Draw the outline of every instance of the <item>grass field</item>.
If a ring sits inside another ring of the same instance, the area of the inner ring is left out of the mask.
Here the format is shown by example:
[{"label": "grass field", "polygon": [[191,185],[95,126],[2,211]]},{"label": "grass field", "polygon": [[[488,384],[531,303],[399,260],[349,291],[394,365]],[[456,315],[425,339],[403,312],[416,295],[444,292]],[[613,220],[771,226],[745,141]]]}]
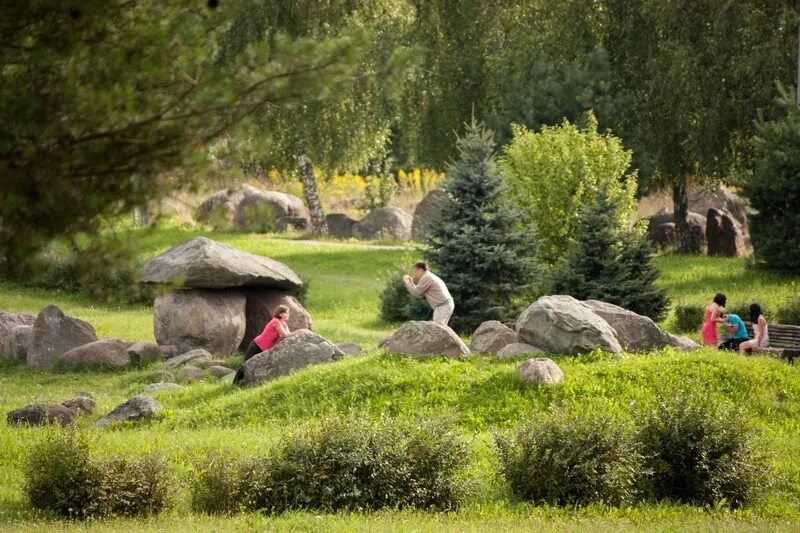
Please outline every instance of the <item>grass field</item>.
[{"label": "grass field", "polygon": [[[475,531],[492,530],[684,530],[689,529],[798,530],[800,521],[800,368],[767,358],[742,358],[705,350],[687,355],[666,351],[617,359],[598,353],[575,358],[553,355],[568,378],[554,389],[522,386],[513,375],[520,360],[501,361],[479,356],[460,361],[435,358],[420,360],[392,357],[378,352],[326,366],[312,367],[253,389],[243,390],[214,382],[203,382],[156,397],[165,409],[157,418],[145,424],[118,427],[103,431],[89,430],[92,422],[126,399],[142,391],[157,366],[127,371],[30,372],[22,364],[6,362],[0,366],[0,413],[33,402],[60,402],[84,390],[96,394],[98,413],[80,421],[101,454],[139,454],[158,449],[166,455],[178,481],[171,510],[156,518],[103,520],[74,525],[37,514],[23,501],[21,466],[27,446],[54,430],[0,427],[0,530],[57,530],[77,527],[112,531],[285,529],[350,531],[357,530]],[[774,487],[749,509],[738,511],[654,501],[620,509],[598,505],[580,508],[535,507],[514,500],[496,474],[492,435],[526,421],[532,413],[557,406],[588,411],[606,410],[631,417],[640,407],[682,388],[739,405],[757,437],[759,447],[769,453]],[[271,446],[286,433],[327,416],[373,419],[384,416],[413,420],[421,416],[447,419],[469,443],[469,473],[477,488],[465,507],[455,514],[403,511],[357,514],[291,513],[273,517],[245,513],[231,518],[209,517],[190,513],[186,482],[196,460],[212,449],[232,454],[254,454]],[[377,319],[378,297],[387,276],[417,257],[412,250],[307,243],[251,235],[203,233],[211,238],[283,261],[311,283],[306,302],[318,332],[335,342],[356,341],[371,349],[393,328]],[[757,298],[776,306],[794,293],[800,280],[772,277],[748,269],[744,260],[667,256],[658,259],[664,273],[662,281],[675,302],[704,303],[718,290],[726,290],[731,300]],[[94,324],[101,336],[140,339],[152,338],[152,316],[148,306],[93,303],[81,295],[56,293],[5,283],[0,284],[0,310],[34,312],[50,302]],[[175,229],[140,238],[142,255],[150,256],[198,233]]]}]

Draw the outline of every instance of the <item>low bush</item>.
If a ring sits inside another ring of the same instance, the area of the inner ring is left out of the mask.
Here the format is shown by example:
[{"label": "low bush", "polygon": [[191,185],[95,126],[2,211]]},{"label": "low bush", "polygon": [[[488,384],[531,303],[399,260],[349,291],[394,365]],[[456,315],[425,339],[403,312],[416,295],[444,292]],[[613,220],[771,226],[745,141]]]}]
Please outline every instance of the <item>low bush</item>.
[{"label": "low bush", "polygon": [[380,315],[382,319],[388,322],[403,322],[411,320],[429,320],[432,314],[432,310],[424,299],[417,299],[410,295],[402,279],[404,272],[399,272],[390,277],[380,297]]},{"label": "low bush", "polygon": [[686,304],[679,304],[675,306],[676,324],[676,328],[678,332],[683,333],[696,331],[700,331],[702,327],[704,319],[705,307],[700,305]]},{"label": "low bush", "polygon": [[664,498],[708,506],[723,504],[736,508],[747,505],[767,482],[764,460],[754,450],[750,434],[737,411],[729,405],[722,405],[693,393],[684,392],[669,396],[641,417],[639,437],[648,468],[652,473],[648,480],[649,493],[658,500]]},{"label": "low bush", "polygon": [[584,504],[603,502],[613,505],[630,502],[635,498],[641,475],[641,457],[637,450],[629,427],[617,419],[595,414],[582,414],[558,411],[542,416],[510,437],[496,436],[496,442],[499,453],[502,474],[509,484],[514,495],[523,500],[560,505]]},{"label": "low bush", "polygon": [[208,463],[200,473],[193,487],[195,508],[206,512],[227,513],[243,510],[277,513],[289,510],[311,509],[323,512],[373,510],[384,508],[414,508],[448,510],[457,508],[466,496],[467,485],[460,475],[467,461],[466,448],[453,433],[439,424],[427,423],[412,427],[386,423],[374,424],[349,420],[328,420],[316,427],[298,432],[285,439],[269,457],[235,463],[223,461]]},{"label": "low bush", "polygon": [[800,297],[790,300],[778,309],[777,316],[777,321],[782,324],[796,325],[800,325]]},{"label": "low bush", "polygon": [[32,507],[72,519],[83,519],[88,517],[113,515],[126,516],[153,515],[161,512],[167,505],[170,485],[166,467],[162,459],[153,455],[136,459],[124,458],[98,459],[92,456],[91,444],[85,435],[72,430],[49,433],[31,447],[23,467],[25,494]]}]

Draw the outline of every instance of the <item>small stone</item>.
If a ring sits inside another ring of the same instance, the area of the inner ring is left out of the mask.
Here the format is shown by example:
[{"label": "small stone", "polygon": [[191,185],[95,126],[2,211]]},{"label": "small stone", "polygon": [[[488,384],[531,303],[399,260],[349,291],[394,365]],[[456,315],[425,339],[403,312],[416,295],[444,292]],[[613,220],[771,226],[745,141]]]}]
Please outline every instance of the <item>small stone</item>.
[{"label": "small stone", "polygon": [[31,404],[12,411],[7,414],[7,420],[9,425],[25,426],[40,426],[52,424],[58,424],[65,427],[73,421],[77,411],[63,405],[53,405]]},{"label": "small stone", "polygon": [[160,383],[154,383],[147,386],[145,390],[148,393],[155,393],[168,391],[172,392],[180,390],[184,387],[175,383],[167,382],[162,382]]},{"label": "small stone", "polygon": [[150,342],[142,341],[140,342],[136,342],[127,349],[128,354],[132,363],[137,364],[142,364],[160,360],[165,356],[157,344]]},{"label": "small stone", "polygon": [[62,405],[76,412],[82,412],[86,414],[90,414],[94,412],[96,408],[96,403],[90,396],[82,394],[72,399],[63,402]]},{"label": "small stone", "polygon": [[182,367],[180,371],[183,378],[190,382],[202,380],[205,376],[205,372],[201,369],[195,366],[191,365],[187,365]]},{"label": "small stone", "polygon": [[215,377],[220,378],[226,376],[226,375],[235,373],[235,371],[227,367],[219,365],[211,365],[207,370],[208,373]]},{"label": "small stone", "polygon": [[161,410],[161,406],[150,396],[143,394],[135,397],[118,406],[110,413],[97,422],[98,427],[105,427],[114,422],[129,421],[135,421],[150,418]]},{"label": "small stone", "polygon": [[499,358],[511,358],[522,355],[538,355],[544,353],[541,349],[526,343],[515,342],[508,345],[499,350],[496,355]]},{"label": "small stone", "polygon": [[564,378],[564,373],[556,363],[548,358],[537,358],[527,360],[518,368],[517,373],[520,379],[526,383],[537,383],[545,385],[553,385],[561,382]]},{"label": "small stone", "polygon": [[195,349],[171,358],[164,363],[167,368],[176,368],[192,361],[196,361],[211,360],[212,358],[211,354],[207,351],[203,349]]},{"label": "small stone", "polygon": [[355,343],[343,343],[335,345],[345,354],[348,355],[359,355],[363,353],[363,350],[361,346]]},{"label": "small stone", "polygon": [[165,371],[161,370],[154,372],[151,376],[151,381],[154,383],[159,383],[163,382],[168,383],[175,383],[176,379],[172,373]]}]

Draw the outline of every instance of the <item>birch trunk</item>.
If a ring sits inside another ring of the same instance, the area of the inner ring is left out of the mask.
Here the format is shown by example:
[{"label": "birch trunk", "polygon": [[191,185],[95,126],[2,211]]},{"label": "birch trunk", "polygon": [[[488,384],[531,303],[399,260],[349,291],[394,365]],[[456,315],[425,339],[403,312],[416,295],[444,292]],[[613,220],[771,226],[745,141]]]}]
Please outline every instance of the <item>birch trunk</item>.
[{"label": "birch trunk", "polygon": [[299,151],[298,162],[300,178],[303,188],[304,194],[309,211],[312,230],[316,233],[323,234],[327,232],[325,217],[322,207],[318,191],[311,160],[306,153],[302,141],[299,145]]}]

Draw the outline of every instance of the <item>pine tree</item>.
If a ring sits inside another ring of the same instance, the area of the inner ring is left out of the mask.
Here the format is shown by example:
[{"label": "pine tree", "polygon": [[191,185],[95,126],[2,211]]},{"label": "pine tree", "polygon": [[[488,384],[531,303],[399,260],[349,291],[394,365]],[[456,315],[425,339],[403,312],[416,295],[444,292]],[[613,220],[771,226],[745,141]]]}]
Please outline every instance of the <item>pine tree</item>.
[{"label": "pine tree", "polygon": [[529,230],[520,226],[521,215],[505,198],[506,187],[504,176],[495,161],[493,133],[473,120],[457,143],[459,158],[447,166],[447,178],[442,186],[450,197],[438,205],[442,223],[430,228],[425,256],[432,268],[446,283],[455,301],[455,313],[449,324],[458,331],[471,331],[484,321],[494,319],[504,321],[513,320],[532,288],[538,269],[535,257],[536,247]]},{"label": "pine tree", "polygon": [[580,300],[595,299],[614,304],[656,320],[662,319],[669,303],[665,290],[654,285],[660,273],[654,264],[652,250],[644,237],[631,228],[620,226],[617,215],[620,203],[603,189],[596,193],[595,202],[584,207],[580,212],[578,229],[575,243],[553,272],[551,282],[551,293],[570,295]]}]

